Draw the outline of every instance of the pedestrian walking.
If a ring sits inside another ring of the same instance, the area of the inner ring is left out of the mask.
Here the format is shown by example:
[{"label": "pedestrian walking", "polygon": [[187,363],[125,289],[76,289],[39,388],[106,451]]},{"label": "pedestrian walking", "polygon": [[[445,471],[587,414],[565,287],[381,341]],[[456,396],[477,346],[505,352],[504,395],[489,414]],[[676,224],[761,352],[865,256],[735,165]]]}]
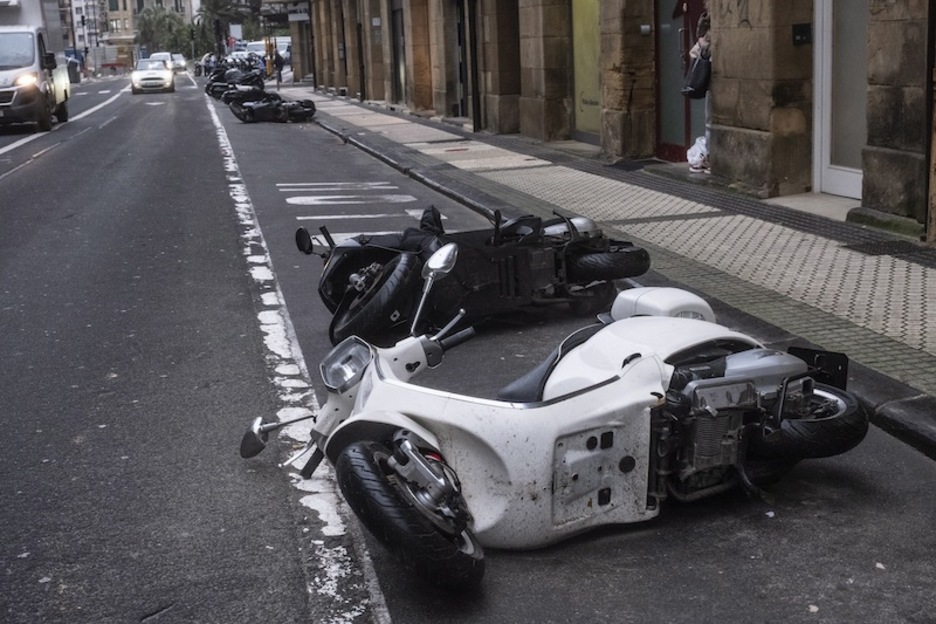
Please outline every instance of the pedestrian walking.
[{"label": "pedestrian walking", "polygon": [[277,87],[278,89],[282,81],[282,71],[285,64],[285,60],[277,48],[274,55],[274,65],[276,76]]}]

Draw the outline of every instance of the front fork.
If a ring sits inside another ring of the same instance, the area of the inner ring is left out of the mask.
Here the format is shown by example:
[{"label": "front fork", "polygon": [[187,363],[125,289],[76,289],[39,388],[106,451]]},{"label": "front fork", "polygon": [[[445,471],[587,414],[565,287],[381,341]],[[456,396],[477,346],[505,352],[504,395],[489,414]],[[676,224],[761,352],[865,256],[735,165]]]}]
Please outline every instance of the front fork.
[{"label": "front fork", "polygon": [[387,465],[395,475],[402,494],[421,513],[440,530],[449,535],[457,535],[472,525],[473,519],[462,498],[460,484],[456,474],[445,462],[441,455],[434,451],[422,451],[403,434],[396,437],[392,454],[387,460]]},{"label": "front fork", "polygon": [[423,504],[433,508],[441,506],[450,496],[458,491],[455,485],[438,469],[408,440],[404,439],[397,447],[396,451],[388,460],[389,467],[402,478],[408,482],[416,485],[420,493],[418,496]]}]

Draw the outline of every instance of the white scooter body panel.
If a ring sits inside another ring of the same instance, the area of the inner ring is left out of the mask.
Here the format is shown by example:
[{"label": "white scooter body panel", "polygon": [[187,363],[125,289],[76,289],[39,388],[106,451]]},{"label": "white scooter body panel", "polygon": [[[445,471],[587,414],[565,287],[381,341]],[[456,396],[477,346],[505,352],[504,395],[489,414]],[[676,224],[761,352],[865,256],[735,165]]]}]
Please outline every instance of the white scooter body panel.
[{"label": "white scooter body panel", "polygon": [[[717,339],[726,339],[744,342],[756,347],[762,346],[747,336],[730,330],[718,324],[694,319],[651,316],[640,316],[620,320],[609,325],[561,359],[549,377],[544,390],[544,399],[549,400],[568,393],[575,392],[607,378],[610,372],[619,370],[625,360],[637,356],[644,358],[656,355],[662,362],[674,354],[698,344]],[[664,374],[664,383],[668,383],[674,367],[666,365],[667,369]]]},{"label": "white scooter body panel", "polygon": [[368,432],[410,429],[437,449],[459,477],[463,494],[474,519],[474,532],[483,546],[520,549],[542,547],[598,525],[640,522],[658,515],[658,506],[648,506],[651,411],[663,398],[674,368],[664,360],[676,352],[716,339],[731,339],[758,346],[752,339],[714,323],[681,318],[637,317],[614,322],[564,356],[549,376],[543,402],[524,404],[481,399],[409,384],[409,380],[429,366],[418,338],[409,338],[388,349],[378,349],[359,386],[351,418],[320,429],[330,439],[325,452],[333,461],[343,445]]},{"label": "white scooter body panel", "polygon": [[664,367],[654,357],[632,362],[608,383],[562,400],[525,405],[480,399],[415,386],[390,377],[386,366],[372,367],[363,383],[355,415],[340,426],[346,427],[372,419],[385,423],[388,413],[397,412],[435,435],[442,454],[460,478],[463,493],[475,520],[474,530],[483,546],[502,548],[536,548],[597,525],[643,521],[654,517],[659,511],[647,509],[647,485],[649,464],[650,408],[659,401],[653,392],[662,393]]}]

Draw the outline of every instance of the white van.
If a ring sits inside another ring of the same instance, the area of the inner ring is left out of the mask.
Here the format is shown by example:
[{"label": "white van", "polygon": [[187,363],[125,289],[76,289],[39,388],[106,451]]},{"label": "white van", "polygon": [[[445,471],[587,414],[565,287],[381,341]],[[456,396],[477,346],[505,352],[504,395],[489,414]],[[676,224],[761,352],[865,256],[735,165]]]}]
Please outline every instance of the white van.
[{"label": "white van", "polygon": [[41,131],[51,130],[53,114],[60,123],[68,121],[67,101],[70,95],[70,83],[57,2],[31,0],[22,4],[17,0],[0,1],[0,124],[35,122]]},{"label": "white van", "polygon": [[[291,51],[291,37],[278,36],[272,38],[277,50],[283,56],[287,63],[290,61]],[[259,40],[257,41],[251,41],[246,44],[246,52],[253,53],[264,58],[267,56],[266,40]]]}]

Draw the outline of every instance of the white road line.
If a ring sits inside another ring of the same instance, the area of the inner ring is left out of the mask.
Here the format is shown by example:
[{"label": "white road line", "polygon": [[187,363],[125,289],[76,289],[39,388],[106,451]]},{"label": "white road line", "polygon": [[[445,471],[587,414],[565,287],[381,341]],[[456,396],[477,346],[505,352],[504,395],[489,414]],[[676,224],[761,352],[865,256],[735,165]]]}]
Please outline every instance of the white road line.
[{"label": "white road line", "polygon": [[351,219],[362,219],[385,218],[409,218],[409,215],[405,215],[396,213],[381,213],[379,214],[358,214],[336,215],[299,216],[295,218],[300,221],[307,220],[328,220]]},{"label": "white road line", "polygon": [[[311,378],[277,279],[263,234],[228,137],[210,97],[205,95],[205,102],[214,125],[227,176],[230,195],[234,203],[241,228],[241,237],[247,262],[262,299],[262,308],[258,316],[266,350],[266,359],[274,385],[278,388],[281,408],[276,415],[281,421],[320,409],[311,386]],[[368,552],[356,524],[344,522],[344,517],[349,514],[338,498],[330,466],[321,465],[315,479],[306,481],[293,477],[293,483],[300,490],[310,492],[299,501],[318,515],[324,525],[323,534],[334,535],[349,532],[359,557],[354,561],[344,546],[330,547],[322,540],[305,540],[304,547],[317,554],[320,565],[315,579],[308,579],[307,589],[317,602],[329,601],[329,610],[345,613],[344,623],[356,621],[363,612],[360,602],[340,593],[340,586],[354,577],[364,578],[372,620],[380,624],[389,624],[391,619],[373,569]],[[309,427],[296,424],[285,428],[282,434],[303,442],[308,440]]]},{"label": "white road line", "polygon": [[375,195],[371,196],[363,195],[327,195],[325,196],[305,196],[291,197],[286,200],[287,204],[298,205],[340,205],[386,203],[408,203],[417,201],[416,197],[409,195]]},{"label": "white road line", "polygon": [[282,191],[287,192],[293,190],[323,190],[332,187],[336,189],[350,190],[387,189],[397,189],[398,187],[387,182],[383,181],[369,182],[340,182],[332,181],[330,182],[277,183],[276,186]]},{"label": "white road line", "polygon": [[[406,215],[399,213],[370,213],[348,214],[336,214],[305,216],[297,216],[296,219],[301,221],[312,220],[329,220],[352,219],[392,218],[411,218],[418,219],[422,217],[423,209],[406,209]],[[441,215],[441,220],[447,220],[446,215]]]}]

